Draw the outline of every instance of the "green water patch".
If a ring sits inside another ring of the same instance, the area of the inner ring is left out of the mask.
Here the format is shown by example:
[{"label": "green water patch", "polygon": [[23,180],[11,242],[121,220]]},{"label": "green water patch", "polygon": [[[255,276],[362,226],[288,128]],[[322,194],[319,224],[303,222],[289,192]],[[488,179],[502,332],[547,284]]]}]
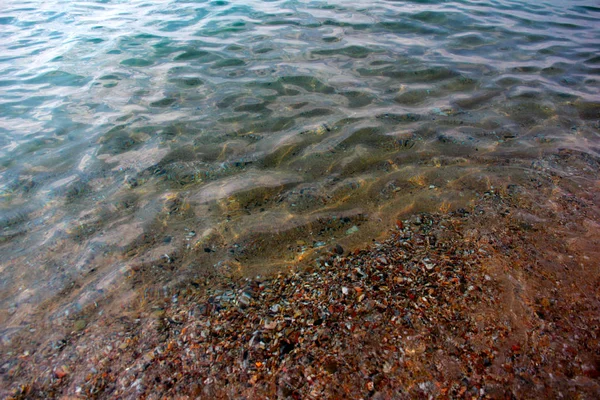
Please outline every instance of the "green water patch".
[{"label": "green water patch", "polygon": [[381,30],[385,32],[392,32],[398,34],[415,34],[424,35],[443,34],[447,32],[440,28],[433,25],[427,25],[407,20],[401,20],[399,21],[386,21],[375,24],[374,29],[377,30]]},{"label": "green water patch", "polygon": [[174,45],[172,40],[164,39],[152,45],[152,47],[154,50],[154,57],[159,59],[171,57],[170,56],[175,53],[180,53],[183,49],[179,46]]},{"label": "green water patch", "polygon": [[187,139],[195,139],[206,133],[202,128],[197,126],[193,123],[185,122],[175,122],[166,125],[153,127],[153,131],[148,133],[152,135],[157,135],[164,140],[173,141],[177,141],[169,146],[179,146],[187,143]]},{"label": "green water patch", "polygon": [[99,154],[117,155],[137,148],[144,143],[143,141],[130,133],[124,126],[117,126],[111,129],[98,140],[98,142],[101,146],[99,150]]},{"label": "green water patch", "polygon": [[567,73],[568,67],[565,63],[556,63],[552,65],[552,66],[541,69],[540,74],[540,75],[545,76],[553,77],[558,76],[562,76]]},{"label": "green water patch", "polygon": [[509,115],[512,120],[525,127],[531,127],[537,124],[541,121],[546,120],[556,115],[556,110],[552,104],[540,101],[535,101],[538,99],[513,101],[511,98],[501,108]]},{"label": "green water patch", "polygon": [[157,40],[162,38],[161,36],[148,33],[140,33],[133,36],[132,37],[133,39],[140,40]]},{"label": "green water patch", "polygon": [[463,31],[474,25],[475,21],[466,14],[458,12],[438,11],[423,11],[409,16],[411,19],[432,25],[439,28],[442,27],[454,31],[460,30]]},{"label": "green water patch", "polygon": [[[389,172],[390,166],[389,162],[390,156],[390,151],[372,148],[363,149],[359,151],[355,148],[354,156],[348,157],[348,159],[334,165],[331,169],[339,172],[341,178],[351,178],[365,174],[372,174],[378,172]],[[368,199],[372,202],[374,199]]]},{"label": "green water patch", "polygon": [[395,141],[393,137],[389,136],[383,135],[384,130],[379,127],[365,127],[357,130],[350,135],[350,136],[340,143],[339,147],[353,147],[357,145],[363,145],[374,148],[390,148],[392,143]]},{"label": "green water patch", "polygon": [[197,32],[197,35],[201,36],[220,37],[229,37],[233,34],[239,33],[249,30],[244,21],[236,21],[236,22],[225,24],[222,26],[214,26],[217,24],[214,24]]},{"label": "green water patch", "polygon": [[223,98],[216,103],[217,107],[222,109],[231,107],[237,100],[238,99],[244,97],[244,94],[240,93],[236,93],[236,94],[229,95]]},{"label": "green water patch", "polygon": [[514,67],[510,69],[510,72],[518,74],[538,74],[541,69],[540,67],[533,65],[523,65],[525,66],[520,66]]},{"label": "green water patch", "polygon": [[330,36],[326,37],[323,37],[322,40],[327,43],[332,43],[341,41],[341,38],[334,36]]},{"label": "green water patch", "polygon": [[197,87],[203,85],[204,85],[205,82],[201,79],[196,77],[171,77],[173,78],[169,78],[169,82],[173,83],[180,87],[186,88],[190,88]]},{"label": "green water patch", "polygon": [[226,210],[230,215],[236,212],[245,214],[268,207],[272,207],[278,202],[280,195],[290,188],[295,187],[298,183],[289,183],[278,186],[270,187],[259,187],[235,193],[227,198],[228,207]]},{"label": "green water patch", "polygon": [[408,90],[400,94],[394,98],[394,101],[399,104],[406,106],[416,106],[421,104],[432,98],[436,93],[433,89],[413,89],[412,90]]},{"label": "green water patch", "polygon": [[497,79],[496,79],[494,83],[502,87],[506,88],[510,88],[514,86],[517,86],[523,83],[523,79],[513,76],[503,76]]},{"label": "green water patch", "polygon": [[365,146],[372,150],[376,150],[375,154],[382,154],[390,153],[392,154],[401,151],[414,151],[417,143],[413,137],[401,137],[401,138],[391,135],[385,134],[386,130],[380,127],[363,127],[353,132],[350,136],[340,143],[339,148],[344,149],[354,148],[358,146]]},{"label": "green water patch", "polygon": [[245,86],[250,89],[256,88],[272,90],[276,92],[278,96],[295,96],[301,93],[300,91],[286,86],[284,81],[280,79],[270,82],[254,82],[246,84]]},{"label": "green water patch", "polygon": [[584,120],[600,120],[600,102],[578,101],[573,104],[577,110],[580,118]]},{"label": "green water patch", "polygon": [[156,107],[163,108],[168,107],[172,105],[176,102],[176,99],[172,98],[164,98],[150,103],[151,108],[152,107]]},{"label": "green water patch", "polygon": [[192,185],[196,185],[208,180],[215,179],[217,176],[211,174],[210,168],[204,163],[198,162],[191,162],[177,161],[168,164],[162,167],[160,174],[162,178],[168,185],[170,189],[180,189]]},{"label": "green water patch", "polygon": [[163,157],[159,163],[161,165],[166,165],[177,162],[183,162],[194,161],[198,159],[198,154],[192,149],[187,146],[181,146],[183,147],[176,148],[172,150]]},{"label": "green water patch", "polygon": [[315,55],[332,56],[341,55],[353,58],[365,58],[376,51],[363,46],[354,45],[335,49],[328,49],[312,51],[311,53]]},{"label": "green water patch", "polygon": [[312,92],[327,94],[331,94],[335,92],[334,88],[330,86],[325,84],[317,78],[309,76],[300,75],[298,76],[285,76],[278,79],[279,82],[295,86],[305,90],[305,91]]},{"label": "green water patch", "polygon": [[447,80],[459,76],[458,72],[449,68],[443,67],[430,67],[416,70],[392,70],[384,71],[381,75],[402,81],[403,82],[420,82],[427,83]]},{"label": "green water patch", "polygon": [[12,23],[17,20],[16,19],[15,17],[0,17],[0,25],[9,25],[14,24]]},{"label": "green water patch", "polygon": [[272,169],[280,167],[283,164],[288,163],[293,160],[300,154],[302,149],[306,147],[307,143],[297,144],[299,143],[293,143],[293,144],[282,146],[278,148],[274,151],[267,155],[261,160],[257,163],[261,168],[266,169]]},{"label": "green water patch", "polygon": [[24,80],[23,83],[28,84],[49,84],[55,86],[63,86],[67,87],[71,86],[75,87],[79,87],[83,86],[89,82],[91,78],[58,70],[54,70],[56,71],[51,71],[30,79]]},{"label": "green water patch", "polygon": [[246,65],[246,64],[243,60],[235,58],[229,58],[227,59],[223,59],[216,62],[210,67],[213,68],[221,68],[236,67]]},{"label": "green water patch", "polygon": [[272,112],[267,107],[270,102],[264,102],[260,101],[258,102],[254,102],[250,103],[242,104],[234,108],[234,111],[238,112],[261,113],[265,116]]},{"label": "green water patch", "polygon": [[151,60],[138,58],[130,58],[122,61],[121,60],[121,65],[131,67],[145,67],[153,65],[155,63]]},{"label": "green water patch", "polygon": [[349,108],[360,108],[365,107],[372,103],[375,98],[371,95],[362,91],[348,91],[339,93],[339,94],[343,96],[347,99]]},{"label": "green water patch", "polygon": [[304,167],[305,162],[304,158],[305,152],[309,147],[318,145],[322,141],[324,136],[339,128],[335,128],[325,124],[319,124],[318,126],[302,131],[296,136],[294,142],[278,147],[265,156],[262,160],[259,160],[258,164],[262,168],[266,169],[271,168],[276,168],[282,165],[290,166],[295,169]]},{"label": "green water patch", "polygon": [[37,137],[39,138],[32,139],[24,143],[20,144],[16,147],[16,153],[22,155],[31,154],[43,149],[54,148],[59,147],[63,143],[63,139],[47,137],[49,138]]},{"label": "green water patch", "polygon": [[118,75],[114,74],[110,74],[108,75],[104,75],[97,79],[102,80],[121,80],[121,77]]},{"label": "green water patch", "polygon": [[90,38],[85,40],[86,43],[95,44],[99,44],[105,41],[105,39],[99,38]]},{"label": "green water patch", "polygon": [[208,51],[191,49],[191,50],[184,51],[184,52],[178,55],[174,58],[174,61],[188,61],[203,58],[208,58],[208,56],[214,56],[214,54]]},{"label": "green water patch", "polygon": [[300,26],[302,22],[298,21],[289,19],[271,19],[273,20],[269,20],[265,21],[264,25],[269,26]]},{"label": "green water patch", "polygon": [[382,113],[375,116],[376,119],[387,124],[408,124],[419,121],[423,118],[420,114],[414,113],[406,113],[402,114],[394,113]]},{"label": "green water patch", "polygon": [[458,36],[452,38],[448,47],[460,50],[469,49],[474,49],[488,44],[491,41],[484,37],[480,34],[472,33],[467,34],[462,34]]},{"label": "green water patch", "polygon": [[294,118],[311,118],[322,117],[333,114],[335,112],[331,110],[324,108],[314,108],[314,109],[303,111],[295,115]]},{"label": "green water patch", "polygon": [[290,107],[292,109],[299,109],[304,107],[310,103],[308,102],[300,102],[298,103],[294,103],[289,105],[288,107]]},{"label": "green water patch", "polygon": [[327,19],[322,22],[323,27],[324,26],[332,26],[337,27],[350,28],[359,31],[370,29],[372,26],[371,24],[363,23],[355,23],[344,21],[340,21],[329,19]]},{"label": "green water patch", "polygon": [[489,106],[489,101],[501,95],[501,91],[486,91],[484,92],[479,92],[463,97],[457,98],[451,103],[462,109],[469,110],[474,110]]},{"label": "green water patch", "polygon": [[478,86],[479,81],[474,78],[460,74],[446,81],[439,85],[439,89],[451,92],[456,92],[472,90]]},{"label": "green water patch", "polygon": [[257,54],[265,54],[273,51],[275,49],[271,47],[264,47],[254,50],[254,53]]},{"label": "green water patch", "polygon": [[281,117],[279,118],[271,118],[265,121],[261,119],[254,121],[250,122],[245,130],[250,131],[257,133],[270,132],[276,132],[288,129],[295,125],[295,118],[291,117]]}]

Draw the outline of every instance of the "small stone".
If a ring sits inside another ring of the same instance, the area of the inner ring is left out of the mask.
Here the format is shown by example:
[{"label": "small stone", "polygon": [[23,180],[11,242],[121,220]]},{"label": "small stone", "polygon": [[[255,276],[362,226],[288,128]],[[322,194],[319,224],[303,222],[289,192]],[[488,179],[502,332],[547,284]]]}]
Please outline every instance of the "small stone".
[{"label": "small stone", "polygon": [[391,372],[393,367],[390,363],[386,362],[385,362],[383,366],[383,372],[387,374]]},{"label": "small stone", "polygon": [[148,362],[152,361],[155,357],[153,351],[150,351],[144,355],[143,358],[146,362]]},{"label": "small stone", "polygon": [[359,231],[359,228],[355,225],[353,226],[346,231],[346,235],[350,235],[355,233]]},{"label": "small stone", "polygon": [[86,328],[87,324],[85,320],[81,319],[76,321],[73,326],[74,330],[79,332],[80,331],[84,330]]},{"label": "small stone", "polygon": [[277,322],[275,321],[273,321],[269,323],[265,323],[264,328],[268,330],[272,330],[276,328],[277,326]]},{"label": "small stone", "polygon": [[60,379],[64,378],[67,374],[67,369],[63,366],[64,367],[59,367],[54,370],[54,373],[57,378]]},{"label": "small stone", "polygon": [[329,361],[324,364],[324,368],[327,372],[331,374],[335,373],[338,369],[338,365],[336,361]]},{"label": "small stone", "polygon": [[344,251],[343,247],[341,245],[337,244],[336,243],[335,249],[335,253],[339,254],[337,255],[342,255]]},{"label": "small stone", "polygon": [[245,292],[240,295],[238,299],[238,303],[243,307],[248,307],[250,304],[252,297],[247,293]]}]

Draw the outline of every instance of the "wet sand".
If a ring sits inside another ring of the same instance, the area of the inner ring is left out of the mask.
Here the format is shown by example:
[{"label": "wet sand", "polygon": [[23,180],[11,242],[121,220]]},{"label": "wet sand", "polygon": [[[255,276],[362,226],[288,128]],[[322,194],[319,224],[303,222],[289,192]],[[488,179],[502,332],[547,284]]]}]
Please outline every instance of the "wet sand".
[{"label": "wet sand", "polygon": [[183,275],[176,285],[160,291],[155,284],[170,269],[178,274],[176,258],[164,260],[162,265],[145,265],[127,270],[127,283],[136,288],[130,298],[108,298],[64,319],[30,321],[30,326],[1,344],[1,396],[12,398],[378,398],[596,398],[600,396],[599,318],[600,182],[597,175],[600,161],[586,154],[565,150],[538,159],[518,184],[507,184],[480,194],[473,207],[440,213],[420,213],[392,222],[393,228],[372,239],[370,246],[344,248],[339,244],[263,276],[249,276],[247,269],[217,266],[191,280]]}]

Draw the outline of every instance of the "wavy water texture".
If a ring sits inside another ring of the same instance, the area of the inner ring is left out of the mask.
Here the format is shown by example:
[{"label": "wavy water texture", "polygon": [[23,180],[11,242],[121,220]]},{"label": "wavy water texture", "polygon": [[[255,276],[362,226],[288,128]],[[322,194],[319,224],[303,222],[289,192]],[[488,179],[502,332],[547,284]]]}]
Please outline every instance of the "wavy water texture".
[{"label": "wavy water texture", "polygon": [[395,216],[425,210],[446,210],[469,205],[475,193],[520,181],[539,155],[565,148],[599,157],[600,83],[600,10],[593,1],[549,1],[541,3],[514,1],[373,1],[366,3],[342,1],[60,1],[32,2],[6,0],[0,12],[0,275],[0,325],[14,328],[42,303],[48,313],[56,316],[79,310],[115,289],[126,291],[126,272],[139,265],[176,263],[182,267],[161,272],[172,278],[215,265],[232,265],[255,271],[296,260],[333,242],[362,243],[377,234]]}]

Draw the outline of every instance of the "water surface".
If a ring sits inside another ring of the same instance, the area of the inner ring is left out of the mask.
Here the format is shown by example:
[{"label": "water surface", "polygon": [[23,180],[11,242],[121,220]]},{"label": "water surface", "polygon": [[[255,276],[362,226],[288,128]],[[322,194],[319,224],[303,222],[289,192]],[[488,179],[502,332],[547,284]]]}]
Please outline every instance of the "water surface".
[{"label": "water surface", "polygon": [[165,288],[216,267],[251,274],[318,255],[337,243],[352,247],[376,238],[399,217],[422,211],[445,211],[469,206],[478,193],[501,189],[529,178],[527,172],[547,169],[539,157],[562,149],[599,157],[600,83],[600,7],[593,1],[548,1],[539,3],[515,1],[326,1],[63,1],[29,2],[6,0],[0,14],[0,308],[5,333],[22,324],[39,308],[52,317],[68,315],[105,298],[108,294],[132,291],[130,275],[141,268],[156,269],[156,281],[142,283]]}]

